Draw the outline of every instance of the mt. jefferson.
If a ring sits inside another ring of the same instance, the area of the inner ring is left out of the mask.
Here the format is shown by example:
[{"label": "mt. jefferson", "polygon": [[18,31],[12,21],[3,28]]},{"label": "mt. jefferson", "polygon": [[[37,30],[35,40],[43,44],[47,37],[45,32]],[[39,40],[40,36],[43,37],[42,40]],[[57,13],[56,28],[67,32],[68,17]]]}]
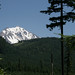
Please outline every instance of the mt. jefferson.
[{"label": "mt. jefferson", "polygon": [[34,33],[29,32],[26,30],[18,26],[17,27],[7,28],[1,32],[0,31],[0,36],[5,39],[8,43],[13,44],[20,42],[18,41],[26,40],[35,39],[39,37],[33,34]]}]

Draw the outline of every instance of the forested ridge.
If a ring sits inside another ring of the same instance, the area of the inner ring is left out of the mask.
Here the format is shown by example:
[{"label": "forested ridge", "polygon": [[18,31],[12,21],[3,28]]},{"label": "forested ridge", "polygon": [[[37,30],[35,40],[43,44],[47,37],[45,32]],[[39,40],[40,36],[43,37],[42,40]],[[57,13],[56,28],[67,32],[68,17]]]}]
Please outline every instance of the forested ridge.
[{"label": "forested ridge", "polygon": [[[31,40],[22,41],[16,44],[10,45],[12,44],[7,43],[4,39],[0,38],[0,55],[1,53],[0,57],[3,59],[0,61],[0,67],[4,69],[6,72],[11,74],[12,75],[26,75],[24,74],[29,75],[50,75],[51,73],[51,53],[53,53],[54,69],[54,74],[56,75],[60,75],[61,71],[61,59],[60,61],[61,57],[60,42],[60,38],[51,37],[49,38],[42,38]],[[74,60],[75,55],[75,51],[73,51],[72,58],[72,69],[73,73],[75,69],[75,58]],[[64,49],[66,50],[65,47]],[[65,51],[64,54],[65,56]]]}]

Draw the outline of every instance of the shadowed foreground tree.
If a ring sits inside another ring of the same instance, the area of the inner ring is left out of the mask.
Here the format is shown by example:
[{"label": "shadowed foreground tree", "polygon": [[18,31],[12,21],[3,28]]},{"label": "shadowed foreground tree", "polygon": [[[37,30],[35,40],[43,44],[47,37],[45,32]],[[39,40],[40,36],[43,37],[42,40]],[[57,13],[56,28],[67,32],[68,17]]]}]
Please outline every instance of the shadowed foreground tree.
[{"label": "shadowed foreground tree", "polygon": [[[71,21],[74,22],[75,18],[75,0],[48,0],[48,2],[50,5],[47,10],[41,11],[39,12],[44,13],[50,15],[53,13],[58,13],[58,16],[52,17],[49,18],[50,21],[53,21],[51,23],[46,25],[47,28],[50,28],[50,31],[54,29],[52,28],[59,27],[60,27],[61,31],[61,61],[62,71],[62,75],[64,75],[64,56],[63,43],[63,25],[67,24],[66,23]],[[67,8],[68,10],[68,11],[64,9]],[[70,6],[70,10],[69,8]],[[60,12],[60,16],[59,14]]]}]

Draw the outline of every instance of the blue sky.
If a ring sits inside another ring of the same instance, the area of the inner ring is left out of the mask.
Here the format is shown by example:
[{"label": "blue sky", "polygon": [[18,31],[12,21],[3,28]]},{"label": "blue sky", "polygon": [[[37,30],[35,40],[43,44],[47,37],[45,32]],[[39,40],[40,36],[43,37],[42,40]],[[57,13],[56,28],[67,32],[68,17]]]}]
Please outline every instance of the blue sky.
[{"label": "blue sky", "polygon": [[[1,4],[0,17],[0,31],[8,27],[13,27],[18,26],[22,27],[27,30],[35,34],[40,37],[57,37],[59,36],[53,33],[60,33],[60,32],[59,28],[55,28],[53,31],[49,31],[46,27],[46,24],[52,23],[48,21],[50,20],[48,20],[50,15],[48,15],[40,13],[41,10],[46,10],[49,5],[48,2],[48,0],[0,0],[2,2],[0,2],[2,5]],[[74,35],[75,33],[75,24],[70,22],[68,23],[64,26],[64,34],[67,35]],[[69,8],[66,9],[69,10]],[[53,14],[54,16],[56,15],[54,14]]]}]

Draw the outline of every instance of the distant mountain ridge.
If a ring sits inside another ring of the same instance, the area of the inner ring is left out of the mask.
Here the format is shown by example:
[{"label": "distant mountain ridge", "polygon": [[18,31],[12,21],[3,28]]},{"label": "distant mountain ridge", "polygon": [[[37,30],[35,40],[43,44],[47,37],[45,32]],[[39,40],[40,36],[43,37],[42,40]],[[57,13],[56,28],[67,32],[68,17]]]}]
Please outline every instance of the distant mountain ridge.
[{"label": "distant mountain ridge", "polygon": [[20,42],[18,41],[26,40],[35,39],[39,37],[34,34],[26,30],[25,29],[18,26],[15,27],[9,28],[7,28],[1,31],[3,32],[0,32],[0,36],[5,39],[8,43],[13,44]]}]

